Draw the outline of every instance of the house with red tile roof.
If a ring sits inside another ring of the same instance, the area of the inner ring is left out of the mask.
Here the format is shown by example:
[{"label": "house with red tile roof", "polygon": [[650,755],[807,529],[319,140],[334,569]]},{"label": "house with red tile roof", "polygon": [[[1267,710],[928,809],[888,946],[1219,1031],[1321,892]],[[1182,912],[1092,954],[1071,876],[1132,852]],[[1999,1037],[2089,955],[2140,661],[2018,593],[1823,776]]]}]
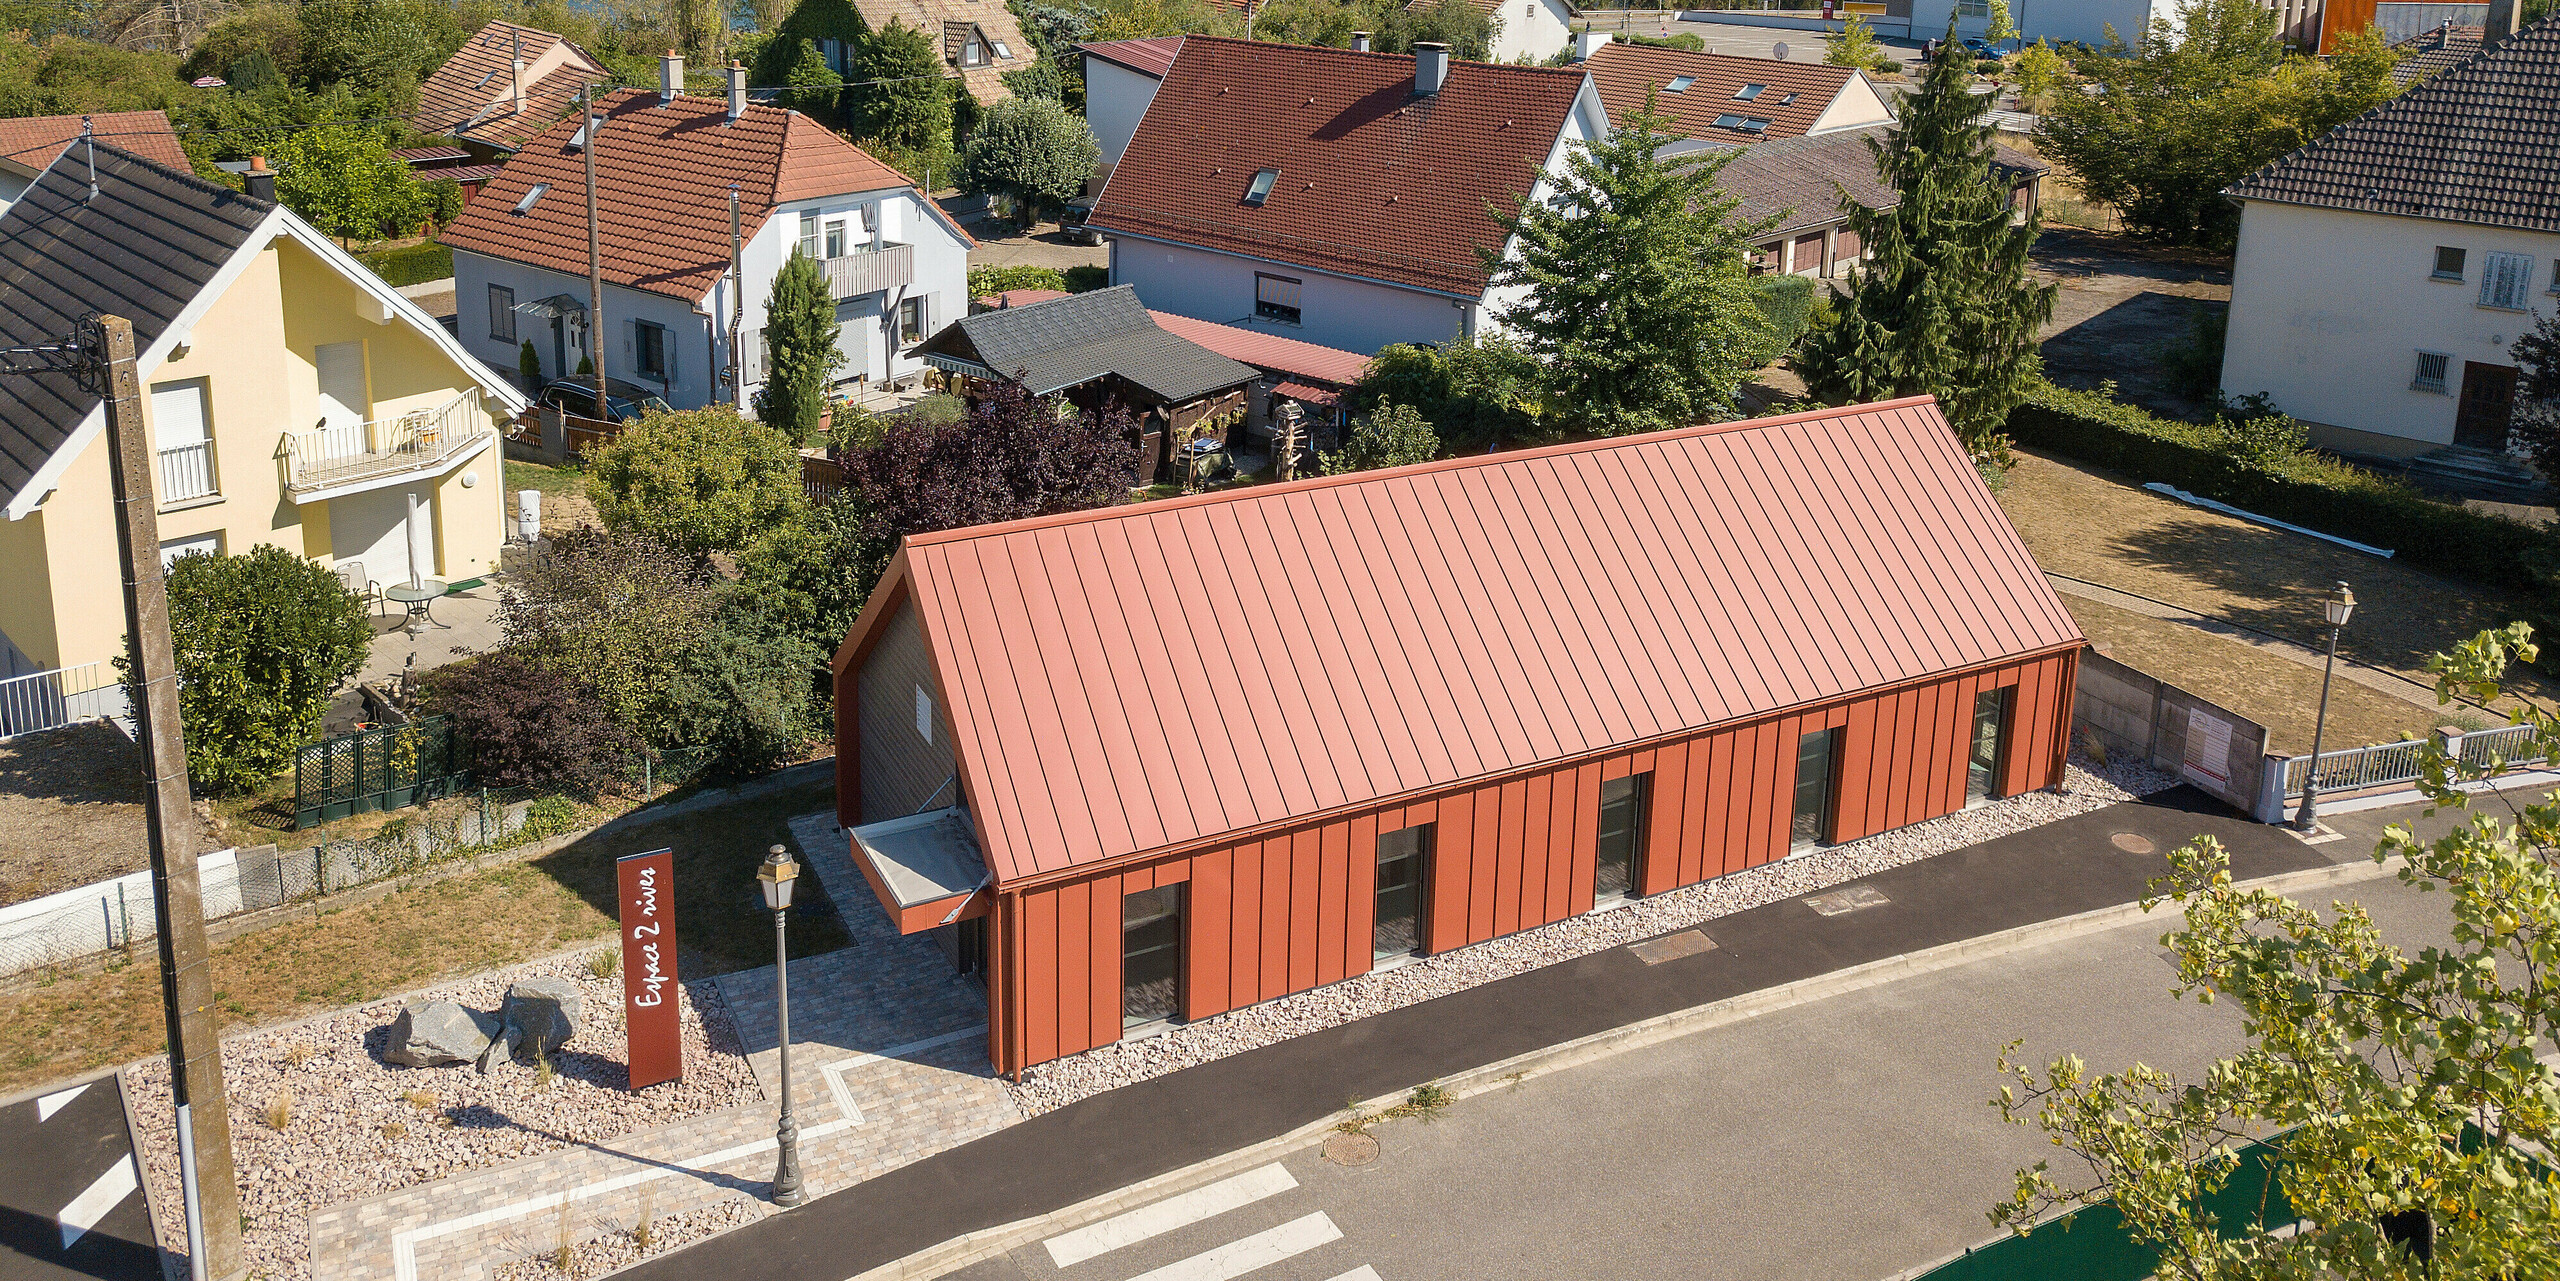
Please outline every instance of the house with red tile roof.
[{"label": "house with red tile roof", "polygon": [[1655,111],[1672,121],[1666,131],[1676,138],[1740,144],[1830,132],[1889,122],[1890,113],[1874,86],[1858,70],[1819,63],[1740,56],[1617,43],[1598,33],[1599,46],[1574,65],[1589,71],[1614,123],[1643,108],[1650,92]]},{"label": "house with red tile roof", "polygon": [[[606,374],[655,389],[679,409],[750,397],[762,380],[764,314],[773,279],[794,251],[818,260],[836,297],[843,383],[873,383],[910,378],[925,366],[904,352],[967,310],[968,234],[899,173],[801,113],[748,100],[744,69],[733,65],[726,97],[683,94],[681,60],[669,57],[659,91],[623,90],[600,99],[593,147],[605,312],[600,341],[590,341],[586,131],[574,115],[526,141],[441,238],[454,252],[460,335],[476,354],[510,370],[529,342],[547,379],[571,374],[599,347]],[[742,300],[740,381],[730,381],[732,311]],[[732,279],[732,193],[741,277]]]},{"label": "house with red tile roof", "polygon": [[579,88],[589,84],[610,84],[615,76],[592,54],[556,33],[494,20],[476,32],[419,86],[419,105],[410,122],[422,133],[451,136],[485,160],[504,156],[572,111]]},{"label": "house with red tile roof", "polygon": [[1095,204],[1088,224],[1110,240],[1112,283],[1133,285],[1152,309],[1214,322],[1237,323],[1364,354],[1393,343],[1443,341],[1497,329],[1508,300],[1492,287],[1483,254],[1509,252],[1493,202],[1545,198],[1568,149],[1606,135],[1606,109],[1583,71],[1459,62],[1431,43],[1409,56],[1193,36],[1186,37]]},{"label": "house with red tile roof", "polygon": [[71,142],[84,134],[184,174],[193,170],[165,113],[159,110],[0,119],[0,211],[5,211]]}]

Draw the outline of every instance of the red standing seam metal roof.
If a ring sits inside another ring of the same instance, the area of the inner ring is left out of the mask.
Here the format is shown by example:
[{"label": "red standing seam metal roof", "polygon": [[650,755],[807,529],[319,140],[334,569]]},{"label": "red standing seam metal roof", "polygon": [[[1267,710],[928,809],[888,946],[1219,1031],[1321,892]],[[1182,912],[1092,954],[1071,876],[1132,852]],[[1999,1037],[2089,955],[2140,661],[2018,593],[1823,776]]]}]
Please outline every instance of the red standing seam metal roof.
[{"label": "red standing seam metal roof", "polygon": [[[93,138],[182,173],[193,173],[193,166],[185,154],[164,111],[159,110],[95,113],[85,117]],[[33,172],[41,172],[82,132],[84,117],[76,114],[0,120],[0,156]]]},{"label": "red standing seam metal roof", "polygon": [[[1858,73],[1850,68],[1611,42],[1577,66],[1589,72],[1614,123],[1644,106],[1648,89],[1656,90],[1655,110],[1675,122],[1665,131],[1676,136],[1744,143],[1806,134]],[[1725,114],[1770,120],[1766,131],[1754,132],[1716,127],[1714,121]],[[1696,81],[1679,93],[1667,92],[1667,85],[1681,76],[1694,76]],[[1747,101],[1733,96],[1751,84],[1762,84],[1764,90]],[[1779,105],[1790,94],[1798,95],[1792,104]]]},{"label": "red standing seam metal roof", "polygon": [[1184,37],[1176,35],[1084,44],[1078,47],[1087,54],[1161,80],[1169,70],[1182,46]]},{"label": "red standing seam metal roof", "polygon": [[[2082,636],[1927,397],[1109,508],[909,538],[884,581],[911,585],[987,863],[1004,884],[1349,809],[2080,642]],[[865,613],[843,654],[889,614]]]},{"label": "red standing seam metal roof", "polygon": [[[1488,276],[1477,250],[1499,250],[1505,238],[1490,206],[1531,191],[1563,132],[1586,77],[1580,71],[1451,61],[1444,86],[1434,95],[1415,95],[1413,57],[1188,35],[1087,220],[1096,228],[1473,298],[1483,294]],[[1277,182],[1259,207],[1243,203],[1250,182],[1264,168],[1278,169]]]},{"label": "red standing seam metal roof", "polygon": [[[739,186],[743,231],[752,238],[780,202],[910,187],[910,180],[801,113],[753,103],[737,121],[729,121],[724,97],[683,95],[663,106],[654,90],[622,90],[600,99],[599,110],[607,118],[597,156],[603,275],[611,283],[699,302],[727,269],[731,247],[727,199],[731,184]],[[575,110],[516,152],[439,239],[449,246],[583,277],[587,268],[585,156],[567,145],[579,128]],[[966,244],[976,243],[929,200],[925,208]],[[531,209],[519,213],[513,208],[535,184],[548,184]]]},{"label": "red standing seam metal roof", "polygon": [[1347,386],[1358,381],[1371,361],[1371,356],[1263,332],[1150,310],[1158,326],[1235,361],[1268,371],[1297,375],[1308,380]]}]

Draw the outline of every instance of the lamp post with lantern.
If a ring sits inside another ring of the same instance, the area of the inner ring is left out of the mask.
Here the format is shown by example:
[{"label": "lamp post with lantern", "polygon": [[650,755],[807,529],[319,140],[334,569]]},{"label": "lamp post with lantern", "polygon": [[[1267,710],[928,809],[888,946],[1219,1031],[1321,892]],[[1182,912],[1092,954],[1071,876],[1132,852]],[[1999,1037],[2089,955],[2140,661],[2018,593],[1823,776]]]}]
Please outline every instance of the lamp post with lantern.
[{"label": "lamp post with lantern", "polygon": [[2324,600],[2324,614],[2331,628],[2311,755],[2307,763],[2303,792],[2294,825],[2298,831],[2307,834],[2317,829],[2317,778],[2327,705],[2340,633],[2352,615],[2356,602],[2347,582],[2337,582],[2336,593]]},{"label": "lamp post with lantern", "polygon": [[777,1168],[771,1187],[774,1204],[788,1209],[802,1203],[804,1195],[797,1148],[797,1128],[793,1109],[790,1064],[790,1039],[785,922],[798,867],[780,843],[770,847],[768,858],[759,867],[758,878],[765,903],[774,915],[776,938],[777,1021],[778,1025],[780,1110],[777,1128]]}]

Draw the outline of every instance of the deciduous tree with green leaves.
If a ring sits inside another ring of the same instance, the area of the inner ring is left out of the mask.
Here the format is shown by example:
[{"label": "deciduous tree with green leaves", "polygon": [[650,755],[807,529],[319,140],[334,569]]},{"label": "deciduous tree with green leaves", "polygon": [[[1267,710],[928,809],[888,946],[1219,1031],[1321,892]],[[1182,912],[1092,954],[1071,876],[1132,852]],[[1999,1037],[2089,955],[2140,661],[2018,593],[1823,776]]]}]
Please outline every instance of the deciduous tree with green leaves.
[{"label": "deciduous tree with green leaves", "polygon": [[1520,200],[1502,225],[1516,252],[1481,251],[1496,287],[1520,287],[1526,294],[1502,319],[1545,370],[1548,413],[1567,428],[1613,435],[1661,429],[1732,411],[1735,392],[1752,367],[1748,356],[1765,342],[1765,325],[1746,284],[1745,258],[1752,240],[1771,224],[1743,224],[1733,216],[1739,200],[1718,186],[1717,176],[1733,150],[1668,164],[1655,153],[1669,139],[1650,92],[1644,108],[1628,113],[1607,139],[1569,153],[1551,200]]},{"label": "deciduous tree with green leaves", "polygon": [[[2560,1275],[2560,1181],[2543,1162],[2560,1140],[2560,1073],[2538,1056],[2560,1030],[2560,794],[2526,806],[2457,789],[2506,763],[2462,764],[2429,745],[2419,786],[2435,809],[2484,810],[2433,842],[2390,826],[2373,857],[2402,857],[2401,883],[2448,899],[2452,941],[2412,953],[2384,940],[2367,910],[2349,901],[2323,914],[2270,891],[2237,885],[2220,843],[2205,837],[2178,851],[2145,907],[2173,906],[2185,923],[2162,938],[2177,966],[2177,995],[2238,1006],[2247,1047],[2191,1076],[2141,1065],[2102,1075],[2068,1055],[2036,1071],[2001,1058],[2008,1084],[1993,1102],[2008,1122],[2041,1128],[2076,1166],[2067,1181],[2042,1162],[2018,1174],[2016,1191],[1991,1217],[2021,1231],[2051,1214],[2110,1198],[2136,1239],[2159,1252],[2158,1276],[2186,1281],[2333,1277],[2342,1281],[2499,1281]],[[2440,699],[2494,700],[2508,664],[2536,658],[2530,628],[2520,623],[2478,636],[2432,661]],[[2200,1204],[2235,1175],[2238,1146],[2255,1138],[2277,1150],[2285,1209],[2273,1222],[2217,1223]],[[2516,760],[2560,751],[2560,719],[2530,704],[2521,713],[2535,741],[2512,749]]]},{"label": "deciduous tree with green leaves", "polygon": [[699,557],[750,548],[781,527],[797,520],[805,504],[799,455],[790,440],[724,405],[693,410],[649,413],[632,422],[613,440],[588,452],[587,491],[609,531],[644,534],[669,548]]},{"label": "deciduous tree with green leaves", "polygon": [[789,442],[807,442],[816,434],[825,406],[825,395],[845,357],[836,346],[840,328],[831,291],[819,265],[795,249],[775,279],[769,295],[764,341],[767,350],[764,380],[753,399],[759,419]]},{"label": "deciduous tree with green leaves", "polygon": [[403,163],[390,155],[380,134],[367,126],[333,126],[299,130],[281,138],[269,157],[277,172],[277,198],[324,232],[340,237],[368,238],[412,232],[430,213],[430,198]]},{"label": "deciduous tree with green leaves", "polygon": [[2008,187],[1994,176],[1989,97],[1969,93],[1970,73],[1962,59],[1944,58],[1932,64],[1919,92],[1901,97],[1886,137],[1869,142],[1884,180],[1898,192],[1898,204],[1885,211],[1850,205],[1848,220],[1872,255],[1836,322],[1808,336],[1795,365],[1817,392],[1857,403],[1925,393],[1934,396],[1967,449],[1981,460],[2004,458],[2006,415],[2034,386],[2040,366],[2036,330],[2051,314],[2056,288],[2036,283],[2028,273],[2028,254],[2039,230],[2035,219],[2012,225]]},{"label": "deciduous tree with green leaves", "polygon": [[1824,35],[1825,64],[1878,73],[1892,68],[1892,61],[1868,25],[1858,14],[1850,14],[1840,30]]},{"label": "deciduous tree with green leaves", "polygon": [[961,177],[968,190],[998,193],[1020,203],[1026,214],[1036,217],[1042,209],[1054,207],[1080,194],[1093,174],[1099,155],[1098,144],[1088,123],[1053,99],[1015,96],[989,107],[967,146]]},{"label": "deciduous tree with green leaves", "polygon": [[1430,461],[1439,454],[1441,440],[1430,423],[1411,407],[1390,402],[1377,405],[1352,429],[1342,451],[1324,454],[1320,460],[1323,474],[1342,474]]},{"label": "deciduous tree with green leaves", "polygon": [[717,572],[697,557],[670,547],[644,533],[581,527],[550,538],[547,553],[502,580],[496,617],[509,653],[588,684],[620,726],[661,747],[677,741],[675,688],[720,603],[723,591]]},{"label": "deciduous tree with green leaves", "polygon": [[[293,764],[296,750],[314,737],[330,700],[363,663],[374,635],[367,606],[320,563],[271,545],[260,545],[243,555],[180,555],[171,564],[165,583],[179,682],[179,704],[191,775],[198,785],[216,794],[250,791]],[[137,707],[141,698],[129,649],[114,661]]]}]

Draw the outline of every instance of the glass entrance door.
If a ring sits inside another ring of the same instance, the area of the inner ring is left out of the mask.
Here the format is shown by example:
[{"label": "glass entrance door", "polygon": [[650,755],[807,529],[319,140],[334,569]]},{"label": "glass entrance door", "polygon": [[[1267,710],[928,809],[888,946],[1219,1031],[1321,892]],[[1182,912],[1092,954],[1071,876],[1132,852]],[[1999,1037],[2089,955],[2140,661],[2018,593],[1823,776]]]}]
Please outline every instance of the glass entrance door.
[{"label": "glass entrance door", "polygon": [[1966,797],[1968,805],[1986,802],[1998,796],[1998,782],[2002,767],[2010,688],[1978,692],[1975,703],[1971,744],[1967,764]]},{"label": "glass entrance door", "polygon": [[1594,895],[1595,905],[1629,897],[1634,893],[1642,838],[1643,808],[1649,782],[1649,772],[1603,782],[1601,789],[1596,847]]},{"label": "glass entrance door", "polygon": [[1805,732],[1800,739],[1794,791],[1794,807],[1790,838],[1791,849],[1826,844],[1833,840],[1835,742],[1839,731],[1835,728]]},{"label": "glass entrance door", "polygon": [[1422,951],[1421,914],[1425,873],[1433,829],[1429,823],[1381,834],[1377,839],[1375,895],[1374,956],[1379,960]]},{"label": "glass entrance door", "polygon": [[1175,885],[1124,894],[1123,907],[1124,1028],[1171,1018],[1180,1008],[1181,947],[1182,935],[1180,885]]}]

